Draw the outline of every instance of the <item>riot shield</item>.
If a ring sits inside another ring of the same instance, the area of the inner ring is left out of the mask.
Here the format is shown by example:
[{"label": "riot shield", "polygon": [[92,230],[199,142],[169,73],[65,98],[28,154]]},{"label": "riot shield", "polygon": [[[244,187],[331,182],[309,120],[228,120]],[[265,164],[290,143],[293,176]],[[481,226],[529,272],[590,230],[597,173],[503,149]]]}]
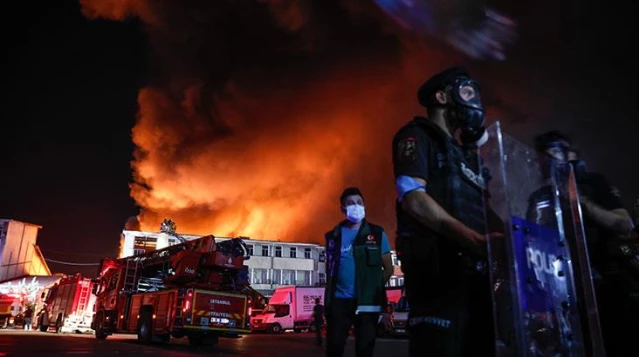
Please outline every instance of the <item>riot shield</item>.
[{"label": "riot shield", "polygon": [[541,167],[534,150],[502,132],[498,121],[488,128],[489,140],[480,150],[484,171],[488,173],[486,204],[489,232],[503,232],[503,237],[490,236],[488,245],[496,335],[497,357],[560,356],[564,357],[583,356],[604,357],[591,273],[574,175],[570,165]]}]

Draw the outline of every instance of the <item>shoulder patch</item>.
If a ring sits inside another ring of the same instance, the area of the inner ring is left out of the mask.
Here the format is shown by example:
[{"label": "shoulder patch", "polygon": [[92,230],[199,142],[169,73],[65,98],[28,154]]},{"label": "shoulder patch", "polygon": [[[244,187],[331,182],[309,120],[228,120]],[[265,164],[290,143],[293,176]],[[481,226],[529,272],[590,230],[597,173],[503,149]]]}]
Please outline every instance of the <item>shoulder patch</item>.
[{"label": "shoulder patch", "polygon": [[417,138],[413,137],[408,137],[399,141],[398,146],[397,154],[399,159],[405,161],[412,161],[416,160],[417,156]]}]

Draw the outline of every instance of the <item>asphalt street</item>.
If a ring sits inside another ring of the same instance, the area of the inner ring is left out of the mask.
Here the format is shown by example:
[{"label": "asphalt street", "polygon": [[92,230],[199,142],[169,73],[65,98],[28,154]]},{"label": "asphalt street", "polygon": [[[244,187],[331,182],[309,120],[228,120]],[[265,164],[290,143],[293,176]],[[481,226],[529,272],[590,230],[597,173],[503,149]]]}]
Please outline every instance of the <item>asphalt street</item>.
[{"label": "asphalt street", "polygon": [[[120,357],[147,356],[152,357],[211,356],[220,357],[224,356],[271,357],[324,357],[324,348],[314,345],[314,335],[307,333],[287,333],[278,335],[260,334],[249,335],[233,339],[221,338],[218,345],[208,345],[196,347],[189,346],[186,339],[173,339],[167,344],[158,344],[144,345],[137,342],[135,335],[114,335],[103,341],[98,340],[92,335],[43,333],[34,331],[30,332],[10,329],[0,331],[0,357],[60,357],[71,356]],[[397,357],[408,356],[407,341],[399,339],[378,339],[376,344],[375,357]],[[354,357],[354,341],[352,337],[348,341],[345,357]]]}]

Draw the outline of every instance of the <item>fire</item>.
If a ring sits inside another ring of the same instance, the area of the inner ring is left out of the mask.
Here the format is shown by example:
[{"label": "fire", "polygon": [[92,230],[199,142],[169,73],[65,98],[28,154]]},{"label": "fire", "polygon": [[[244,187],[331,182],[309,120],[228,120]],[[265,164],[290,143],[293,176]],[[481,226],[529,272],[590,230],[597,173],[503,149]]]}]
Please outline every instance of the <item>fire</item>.
[{"label": "fire", "polygon": [[[354,185],[363,189],[369,220],[385,226],[388,232],[394,231],[394,189],[390,154],[392,137],[397,128],[420,112],[416,102],[416,89],[422,80],[442,67],[436,62],[451,55],[408,42],[378,25],[365,24],[364,30],[355,22],[337,16],[331,26],[313,21],[313,13],[299,1],[271,1],[268,9],[263,1],[202,2],[204,9],[194,9],[180,2],[98,1],[80,0],[86,17],[119,20],[132,16],[142,20],[154,52],[149,61],[156,69],[148,86],[139,90],[139,118],[131,133],[137,149],[132,164],[135,179],[131,186],[131,196],[142,209],[139,218],[142,230],[157,231],[162,219],[169,217],[177,223],[179,232],[225,236],[243,235],[261,239],[321,242],[324,233],[342,218],[337,204],[342,188]],[[358,17],[362,19],[362,7],[357,7]],[[242,29],[249,24],[255,29]]]},{"label": "fire", "polygon": [[[270,96],[265,100],[255,100],[239,92],[233,94],[232,99],[216,107],[220,119],[228,119],[234,135],[208,140],[216,134],[202,118],[192,117],[184,107],[192,104],[189,98],[178,101],[168,100],[163,89],[145,88],[139,94],[140,116],[132,135],[138,150],[134,163],[135,182],[131,187],[132,196],[144,209],[139,217],[143,230],[156,230],[163,218],[170,217],[178,223],[180,232],[213,233],[219,235],[244,235],[257,238],[314,241],[339,220],[338,197],[345,185],[361,185],[369,202],[384,202],[374,198],[382,192],[388,193],[392,187],[389,156],[391,112],[380,116],[384,107],[364,105],[368,99],[357,93],[357,83],[341,83],[339,91],[331,85],[319,85],[300,96],[282,97]],[[390,94],[381,89],[378,94],[369,89],[364,95],[382,99]],[[351,92],[351,96],[344,98],[340,94]],[[384,158],[387,164],[385,168],[379,164]],[[392,204],[392,197],[380,196],[385,198]],[[372,213],[381,211],[371,206]],[[329,76],[339,78],[340,73]],[[192,127],[183,122],[193,122]]]}]

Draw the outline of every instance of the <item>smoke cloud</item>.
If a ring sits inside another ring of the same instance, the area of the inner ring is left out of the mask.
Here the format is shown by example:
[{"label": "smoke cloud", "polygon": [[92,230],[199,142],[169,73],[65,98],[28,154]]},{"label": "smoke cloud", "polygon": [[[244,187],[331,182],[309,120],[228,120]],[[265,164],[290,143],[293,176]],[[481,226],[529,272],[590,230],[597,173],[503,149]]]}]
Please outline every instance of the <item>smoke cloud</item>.
[{"label": "smoke cloud", "polygon": [[340,220],[338,197],[345,186],[359,186],[365,195],[369,220],[384,225],[391,236],[394,229],[394,189],[390,153],[392,136],[399,127],[420,111],[414,94],[422,80],[436,71],[457,63],[459,58],[436,45],[413,41],[383,19],[372,1],[236,0],[201,1],[81,0],[82,10],[87,17],[120,20],[137,17],[143,24],[149,40],[151,73],[147,86],[140,90],[138,120],[132,132],[136,150],[132,164],[135,179],[131,186],[131,196],[142,209],[138,219],[143,230],[157,231],[163,218],[172,218],[177,224],[178,232],[224,236],[244,235],[259,239],[321,242],[324,233]]}]

